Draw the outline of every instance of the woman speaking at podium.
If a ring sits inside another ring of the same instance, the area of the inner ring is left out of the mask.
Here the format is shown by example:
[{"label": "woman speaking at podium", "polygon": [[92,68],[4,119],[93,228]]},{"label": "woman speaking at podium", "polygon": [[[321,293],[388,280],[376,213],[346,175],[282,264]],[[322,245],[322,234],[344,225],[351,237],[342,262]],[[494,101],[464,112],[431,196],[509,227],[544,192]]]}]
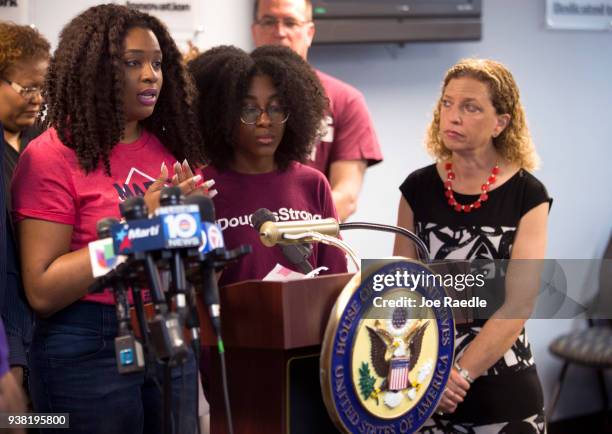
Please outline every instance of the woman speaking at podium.
[{"label": "woman speaking at podium", "polygon": [[[156,433],[162,431],[161,368],[154,366],[146,373],[119,374],[116,363],[114,342],[118,326],[111,292],[88,294],[87,288],[94,282],[86,244],[97,239],[96,222],[104,217],[119,217],[119,203],[131,195],[143,195],[151,212],[159,203],[159,194],[172,168],[183,177],[188,168],[175,162],[186,158],[194,164],[199,160],[199,136],[190,112],[188,88],[180,53],[165,27],[155,18],[124,6],[108,4],[89,8],[71,21],[63,30],[48,72],[45,93],[50,128],[31,143],[20,158],[13,181],[13,211],[19,233],[25,290],[31,305],[41,318],[37,325],[30,357],[32,396],[35,411],[69,413],[71,433]],[[192,355],[184,365],[184,384],[181,380],[181,368],[174,368],[172,374],[174,419],[182,424],[185,433],[195,433],[195,375],[195,361]],[[196,189],[197,178],[181,179],[176,180],[185,195]],[[178,414],[179,396],[183,399]]]},{"label": "woman speaking at podium", "polygon": [[[502,64],[489,60],[467,59],[459,62],[447,72],[443,82],[442,93],[433,114],[426,141],[428,151],[436,158],[436,163],[411,173],[400,187],[401,193],[398,215],[398,225],[413,231],[427,244],[434,259],[543,259],[545,252],[548,213],[551,201],[544,186],[529,172],[537,165],[537,157],[528,130],[517,86],[511,73]],[[420,432],[428,434],[466,432],[478,434],[491,433],[545,433],[542,390],[524,327],[527,315],[521,319],[503,319],[498,311],[485,321],[457,328],[455,365],[435,416],[428,421]],[[415,258],[414,248],[404,238],[396,238],[394,254]]]}]

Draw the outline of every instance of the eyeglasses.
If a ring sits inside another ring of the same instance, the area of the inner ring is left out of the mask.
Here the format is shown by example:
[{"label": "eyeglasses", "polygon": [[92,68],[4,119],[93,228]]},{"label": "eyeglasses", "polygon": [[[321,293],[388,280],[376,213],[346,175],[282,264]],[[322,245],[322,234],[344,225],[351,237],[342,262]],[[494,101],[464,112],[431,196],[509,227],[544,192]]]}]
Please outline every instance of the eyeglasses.
[{"label": "eyeglasses", "polygon": [[289,116],[289,114],[281,106],[271,105],[264,110],[257,106],[246,106],[241,109],[240,118],[243,123],[249,125],[253,125],[257,123],[261,115],[265,112],[270,120],[274,124],[282,124],[286,122]]},{"label": "eyeglasses", "polygon": [[279,23],[282,23],[283,27],[289,30],[295,30],[311,22],[312,21],[303,21],[293,18],[287,18],[279,19],[275,17],[271,16],[266,16],[262,18],[257,20],[256,19],[256,24],[262,26],[265,30],[270,30],[278,26]]},{"label": "eyeglasses", "polygon": [[42,88],[38,87],[24,87],[15,82],[14,82],[0,76],[0,79],[10,85],[12,89],[16,91],[19,94],[25,99],[30,99],[38,95],[42,95]]}]

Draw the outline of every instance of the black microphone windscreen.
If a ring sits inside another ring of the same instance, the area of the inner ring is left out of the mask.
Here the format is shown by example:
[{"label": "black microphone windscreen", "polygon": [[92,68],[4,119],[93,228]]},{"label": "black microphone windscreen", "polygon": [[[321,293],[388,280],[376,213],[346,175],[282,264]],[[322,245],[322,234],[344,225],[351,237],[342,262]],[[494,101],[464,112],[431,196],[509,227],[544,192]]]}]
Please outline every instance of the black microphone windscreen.
[{"label": "black microphone windscreen", "polygon": [[111,227],[115,224],[120,222],[114,218],[105,218],[98,221],[96,225],[97,234],[99,239],[111,237]]},{"label": "black microphone windscreen", "polygon": [[276,216],[269,210],[265,208],[260,208],[252,214],[251,218],[251,222],[254,228],[258,231],[264,223],[269,222],[267,221],[275,222],[277,221]]},{"label": "black microphone windscreen", "polygon": [[300,244],[282,245],[280,246],[282,251],[284,255],[292,264],[299,265],[308,259],[312,253],[312,245],[305,243],[298,243]]},{"label": "black microphone windscreen", "polygon": [[145,219],[148,217],[148,210],[144,198],[140,196],[133,196],[120,203],[120,210],[121,214],[126,220]]},{"label": "black microphone windscreen", "polygon": [[215,212],[214,205],[211,199],[201,194],[193,194],[186,197],[184,204],[194,204],[198,206],[200,215],[201,221],[205,222],[214,223],[215,221]]},{"label": "black microphone windscreen", "polygon": [[162,189],[160,193],[160,206],[166,206],[179,205],[183,202],[183,198],[181,189],[177,186],[170,186]]}]

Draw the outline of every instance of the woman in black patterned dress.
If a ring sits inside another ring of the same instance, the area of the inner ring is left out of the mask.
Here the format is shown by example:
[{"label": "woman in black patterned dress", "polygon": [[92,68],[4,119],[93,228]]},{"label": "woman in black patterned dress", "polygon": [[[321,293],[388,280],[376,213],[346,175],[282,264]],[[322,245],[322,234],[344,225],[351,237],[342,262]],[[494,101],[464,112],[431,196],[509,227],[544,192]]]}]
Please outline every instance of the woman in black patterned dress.
[{"label": "woman in black patterned dress", "polygon": [[[537,156],[530,138],[517,86],[511,74],[502,64],[490,60],[464,59],[448,71],[443,82],[442,93],[428,130],[427,148],[438,162],[411,173],[400,187],[402,195],[398,213],[398,225],[414,231],[426,242],[434,259],[543,259],[545,253],[548,214],[551,201],[543,184],[530,173],[537,166]],[[428,421],[420,432],[428,434],[447,433],[544,433],[546,428],[541,387],[524,327],[527,315],[516,315],[523,319],[509,319],[500,309],[487,319],[457,328],[455,365],[435,416]],[[398,237],[395,242],[394,254],[415,258],[414,248],[408,241]],[[508,298],[512,288],[506,279]],[[538,283],[536,278],[530,285],[537,289]]]}]

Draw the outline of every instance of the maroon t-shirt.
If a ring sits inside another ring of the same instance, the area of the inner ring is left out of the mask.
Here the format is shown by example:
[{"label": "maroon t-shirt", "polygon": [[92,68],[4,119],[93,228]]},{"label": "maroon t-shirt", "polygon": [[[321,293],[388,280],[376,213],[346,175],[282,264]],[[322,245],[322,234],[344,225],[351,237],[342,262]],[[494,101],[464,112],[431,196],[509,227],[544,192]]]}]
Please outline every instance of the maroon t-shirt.
[{"label": "maroon t-shirt", "polygon": [[382,161],[382,155],[374,127],[363,96],[357,89],[339,80],[320,71],[315,70],[329,99],[330,109],[324,120],[325,126],[325,131],[321,140],[313,149],[309,165],[321,171],[328,177],[331,163],[344,160],[365,160],[369,166]]},{"label": "maroon t-shirt", "polygon": [[[214,179],[218,194],[213,200],[215,206],[217,223],[222,228],[225,244],[228,249],[234,248],[242,244],[252,245],[253,252],[225,269],[219,282],[220,286],[251,279],[262,279],[278,263],[290,269],[297,269],[282,254],[280,247],[266,247],[260,242],[258,232],[251,226],[251,215],[260,208],[266,208],[275,213],[279,221],[320,219],[329,217],[338,218],[332,200],[329,184],[321,173],[307,166],[294,162],[284,171],[277,170],[269,173],[252,175],[238,173],[230,170],[220,171],[210,165],[201,170],[205,179]],[[329,268],[326,274],[347,272],[346,258],[343,252],[336,248],[322,244],[315,244],[309,261],[314,267],[325,266]]]}]

